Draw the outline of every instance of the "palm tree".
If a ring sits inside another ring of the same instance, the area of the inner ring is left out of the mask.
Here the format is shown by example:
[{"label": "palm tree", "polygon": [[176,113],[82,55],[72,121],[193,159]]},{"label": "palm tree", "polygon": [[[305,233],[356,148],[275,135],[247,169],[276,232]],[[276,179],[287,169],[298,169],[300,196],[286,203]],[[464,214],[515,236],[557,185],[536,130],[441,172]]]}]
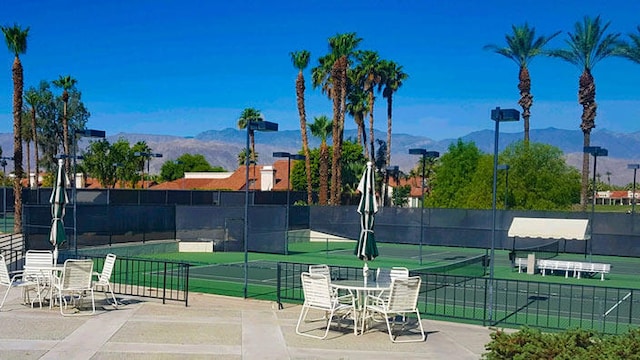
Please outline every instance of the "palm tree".
[{"label": "palm tree", "polygon": [[[594,19],[585,16],[582,22],[577,22],[574,27],[574,33],[569,33],[567,43],[569,49],[559,49],[550,51],[551,56],[560,58],[579,67],[582,72],[579,80],[578,101],[583,107],[582,119],[580,127],[583,133],[583,147],[590,146],[590,134],[595,125],[595,121],[597,105],[595,101],[596,91],[595,81],[591,71],[600,60],[616,54],[620,44],[618,40],[620,34],[606,34],[610,21],[603,25],[599,16]],[[589,154],[584,151],[582,165],[581,206],[582,211],[586,210],[589,168]]]},{"label": "palm tree", "polygon": [[[247,149],[243,148],[238,154],[237,158],[239,167],[240,166],[242,166],[246,165],[246,155]],[[253,158],[257,159],[259,154],[255,153],[251,150],[249,150],[250,156],[250,158],[255,159]],[[253,160],[250,161],[253,162]]]},{"label": "palm tree", "polygon": [[616,55],[625,58],[638,64],[640,64],[640,26],[637,26],[637,33],[629,33],[628,35],[631,42],[621,42],[620,45],[614,55]]},{"label": "palm tree", "polygon": [[381,64],[378,52],[366,50],[358,53],[358,58],[360,62],[355,70],[358,79],[361,83],[364,91],[368,96],[369,112],[369,136],[371,156],[369,158],[373,159],[375,155],[374,144],[374,111],[375,103],[374,88],[380,84],[382,79],[380,65]]},{"label": "palm tree", "polygon": [[328,205],[328,174],[329,158],[327,142],[327,138],[332,131],[333,126],[331,121],[327,116],[324,115],[315,117],[313,123],[309,124],[309,128],[312,135],[318,138],[320,138],[321,142],[319,156],[319,205]]},{"label": "palm tree", "polygon": [[[62,96],[63,106],[63,115],[62,119],[63,133],[63,151],[66,156],[65,163],[65,167],[67,170],[68,177],[71,175],[70,163],[69,154],[70,156],[69,145],[69,129],[67,111],[69,99],[69,91],[74,87],[77,82],[77,80],[73,78],[69,75],[64,76],[60,75],[59,79],[51,81],[54,86],[63,90]],[[73,139],[74,143],[77,139]]]},{"label": "palm tree", "polygon": [[33,140],[33,133],[31,127],[31,123],[29,118],[29,114],[30,110],[25,106],[23,108],[21,124],[22,128],[21,133],[21,137],[24,143],[26,150],[26,175],[28,186],[31,186],[31,180],[30,176],[31,172],[31,158],[30,145]]},{"label": "palm tree", "polygon": [[558,31],[548,37],[542,36],[536,38],[535,33],[535,28],[531,27],[526,23],[520,26],[512,25],[513,34],[509,34],[505,35],[507,46],[503,47],[493,44],[486,45],[483,49],[493,51],[514,61],[519,67],[519,81],[518,88],[521,96],[519,102],[523,110],[522,114],[524,122],[524,141],[529,142],[530,118],[530,109],[533,103],[533,96],[530,91],[531,89],[531,82],[528,65],[534,57],[545,53],[544,46],[552,39],[562,32]]},{"label": "palm tree", "polygon": [[369,153],[367,150],[367,138],[364,123],[364,115],[369,112],[368,96],[361,87],[360,87],[356,78],[356,72],[349,72],[350,77],[346,108],[347,113],[352,116],[357,126],[357,142],[362,146],[364,154],[369,159]]},{"label": "palm tree", "polygon": [[305,81],[303,71],[308,67],[310,56],[310,52],[306,50],[299,51],[290,53],[291,59],[295,68],[299,70],[296,80],[296,92],[297,104],[300,120],[300,125],[303,149],[305,157],[305,166],[307,178],[307,204],[312,204],[312,188],[311,163],[307,132],[307,127],[305,105]]},{"label": "palm tree", "polygon": [[[242,112],[238,120],[238,129],[245,129],[250,122],[260,121],[264,121],[264,120],[260,112],[261,111],[254,108],[245,108]],[[250,140],[250,149],[251,161],[256,162],[255,151],[254,130],[249,128],[248,133]]]},{"label": "palm tree", "polygon": [[[25,92],[24,98],[26,102],[30,107],[31,119],[31,135],[30,137],[34,144],[34,156],[36,180],[34,185],[36,189],[38,186],[39,164],[38,166],[39,156],[38,149],[37,126],[37,108],[41,102],[41,98],[38,92],[35,88],[31,87]],[[28,160],[30,158],[29,151],[27,151]],[[31,171],[28,169],[28,173]],[[29,166],[29,161],[27,163]]]},{"label": "palm tree", "polygon": [[392,118],[393,94],[403,85],[403,81],[408,78],[408,74],[403,73],[403,67],[392,61],[383,60],[380,65],[382,76],[382,81],[380,82],[380,86],[384,85],[383,97],[387,99],[387,147],[386,166],[390,166],[391,143],[392,129]]},{"label": "palm tree", "polygon": [[326,93],[333,102],[333,122],[332,137],[333,145],[330,196],[330,202],[335,205],[339,204],[341,192],[341,146],[343,138],[348,79],[347,72],[350,66],[356,48],[362,39],[357,37],[355,33],[345,33],[329,38],[330,53],[319,59],[319,64],[316,68],[312,69],[312,78],[314,88],[321,87],[323,93]]},{"label": "palm tree", "polygon": [[23,158],[21,133],[22,129],[21,122],[22,122],[23,92],[23,84],[24,80],[23,73],[23,69],[19,55],[26,53],[29,27],[23,29],[17,23],[12,27],[0,27],[4,35],[8,50],[15,56],[12,67],[13,89],[13,121],[14,143],[14,171],[15,177],[13,186],[15,199],[14,204],[14,233],[22,233],[22,190],[21,181],[23,174],[22,162]]}]

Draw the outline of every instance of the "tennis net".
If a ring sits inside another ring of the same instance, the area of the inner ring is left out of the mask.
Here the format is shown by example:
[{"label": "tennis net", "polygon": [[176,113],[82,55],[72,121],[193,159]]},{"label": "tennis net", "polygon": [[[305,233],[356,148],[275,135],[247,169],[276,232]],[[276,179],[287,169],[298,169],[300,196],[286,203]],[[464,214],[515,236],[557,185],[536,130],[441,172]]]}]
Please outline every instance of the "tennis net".
[{"label": "tennis net", "polygon": [[555,257],[559,254],[559,240],[557,240],[552,242],[540,245],[533,246],[521,248],[517,248],[513,250],[512,255],[514,259],[519,257],[524,258],[528,256],[528,254],[535,254],[536,259],[549,259]]},{"label": "tennis net", "polygon": [[485,276],[488,262],[488,255],[478,255],[463,260],[447,264],[434,266],[412,271],[416,273],[444,274],[453,275],[458,275],[478,277]]}]

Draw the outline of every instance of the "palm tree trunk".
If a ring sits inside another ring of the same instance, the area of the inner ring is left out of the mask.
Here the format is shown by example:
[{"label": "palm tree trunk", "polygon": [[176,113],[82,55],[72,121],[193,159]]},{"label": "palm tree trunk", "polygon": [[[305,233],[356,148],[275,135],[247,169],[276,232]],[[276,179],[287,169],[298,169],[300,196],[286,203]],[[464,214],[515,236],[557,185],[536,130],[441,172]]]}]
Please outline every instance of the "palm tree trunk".
[{"label": "palm tree trunk", "polygon": [[305,105],[304,100],[305,84],[302,70],[300,70],[296,82],[297,104],[299,113],[302,142],[304,155],[305,155],[305,167],[307,182],[307,204],[311,205],[313,200],[312,197],[312,186],[311,163],[307,131]]},{"label": "palm tree trunk", "polygon": [[531,86],[530,76],[527,67],[520,67],[519,78],[519,83],[518,87],[520,91],[521,99],[520,97],[519,103],[523,110],[522,114],[524,125],[524,139],[525,143],[528,143],[530,139],[530,109],[532,105],[533,101],[533,97],[530,92]]},{"label": "palm tree trunk", "polygon": [[[582,121],[580,126],[584,136],[583,147],[590,146],[590,134],[593,128],[595,128],[595,121],[597,106],[595,99],[596,91],[594,79],[589,70],[585,69],[582,74],[579,81],[579,91],[578,95],[579,103],[583,106]],[[586,211],[589,168],[589,154],[583,153],[582,181],[581,188],[581,198],[580,203],[582,211]]]},{"label": "palm tree trunk", "polygon": [[341,173],[342,167],[341,157],[345,123],[347,92],[347,80],[348,82],[347,71],[348,63],[346,57],[341,57],[341,69],[340,95],[339,120],[339,148],[337,160],[337,165],[338,163],[336,174],[337,174],[335,199],[334,204],[339,205],[341,204],[342,187],[342,177]]},{"label": "palm tree trunk", "polygon": [[386,166],[390,166],[391,160],[391,149],[392,127],[392,102],[393,104],[392,96],[390,93],[387,99],[387,113],[388,121],[387,126],[388,124],[387,133],[387,145],[386,162]]},{"label": "palm tree trunk", "polygon": [[25,141],[26,151],[26,174],[28,187],[31,187],[31,179],[30,175],[31,173],[30,154],[30,141]]},{"label": "palm tree trunk", "polygon": [[31,119],[32,127],[32,135],[34,146],[34,155],[35,177],[35,183],[33,187],[38,188],[39,184],[38,185],[39,171],[39,164],[38,166],[39,157],[38,150],[37,131],[36,110],[35,107],[32,107],[32,121]]},{"label": "palm tree trunk", "polygon": [[369,134],[370,140],[369,138],[370,144],[370,159],[375,162],[375,150],[374,143],[375,139],[374,130],[373,104],[374,98],[373,93],[373,89],[369,89],[369,102],[370,106],[369,119]]},{"label": "palm tree trunk", "polygon": [[337,170],[340,165],[339,161],[340,155],[340,139],[339,135],[340,127],[339,123],[340,119],[341,100],[340,85],[341,80],[339,68],[339,60],[334,63],[332,70],[332,78],[334,79],[332,96],[333,104],[333,114],[332,137],[333,146],[332,153],[332,162],[330,186],[330,203],[333,205],[337,205],[335,201],[337,189]]},{"label": "palm tree trunk", "polygon": [[319,171],[319,205],[327,205],[328,203],[328,150],[326,142],[323,141],[320,148]]},{"label": "palm tree trunk", "polygon": [[14,137],[14,172],[15,176],[13,184],[15,201],[14,202],[14,233],[22,233],[22,224],[21,220],[22,212],[22,189],[21,180],[23,176],[23,172],[22,161],[23,161],[21,127],[23,83],[23,68],[17,55],[13,61],[12,72],[14,89],[13,100],[13,113],[14,121],[13,125]]}]

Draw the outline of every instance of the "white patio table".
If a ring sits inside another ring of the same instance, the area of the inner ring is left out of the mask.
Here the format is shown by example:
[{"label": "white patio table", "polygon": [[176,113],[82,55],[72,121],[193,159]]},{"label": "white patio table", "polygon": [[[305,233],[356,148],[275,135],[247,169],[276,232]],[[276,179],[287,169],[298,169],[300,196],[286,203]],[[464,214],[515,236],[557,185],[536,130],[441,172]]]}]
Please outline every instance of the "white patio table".
[{"label": "white patio table", "polygon": [[24,272],[30,274],[37,277],[38,289],[37,288],[39,301],[41,302],[48,294],[50,299],[49,302],[49,307],[52,308],[53,300],[51,295],[52,291],[53,276],[54,276],[62,272],[64,268],[63,264],[53,264],[49,266],[25,266]]},{"label": "white patio table", "polygon": [[[373,293],[377,295],[384,291],[389,291],[391,284],[389,281],[382,281],[378,282],[371,280],[364,281],[363,278],[359,280],[336,280],[331,282],[331,287],[334,289],[347,291],[356,298],[356,312],[357,310],[356,319],[364,319],[364,310],[368,295]],[[356,328],[360,328],[356,322]]]}]

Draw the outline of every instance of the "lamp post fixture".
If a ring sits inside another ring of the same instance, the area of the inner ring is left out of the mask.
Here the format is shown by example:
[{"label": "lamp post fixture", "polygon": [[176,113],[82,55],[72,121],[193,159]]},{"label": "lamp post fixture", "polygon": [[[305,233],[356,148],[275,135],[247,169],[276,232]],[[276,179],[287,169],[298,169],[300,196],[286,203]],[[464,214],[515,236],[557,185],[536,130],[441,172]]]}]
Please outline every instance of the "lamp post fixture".
[{"label": "lamp post fixture", "polygon": [[248,219],[249,197],[249,178],[250,150],[250,133],[257,131],[261,131],[265,132],[278,131],[278,124],[273,122],[249,120],[246,125],[247,135],[246,134],[245,168],[246,168],[245,175],[245,198],[244,221],[244,232],[243,236],[244,254],[244,277],[243,294],[244,298],[247,298],[248,292]]},{"label": "lamp post fixture", "polygon": [[0,157],[0,165],[2,166],[3,170],[3,232],[6,232],[6,211],[7,203],[6,194],[7,196],[6,187],[6,172],[7,160],[13,161],[13,157]]},{"label": "lamp post fixture", "polygon": [[421,183],[421,198],[420,231],[419,256],[419,262],[422,266],[423,258],[422,254],[423,238],[423,231],[424,205],[424,196],[425,180],[426,160],[427,158],[432,159],[438,158],[440,156],[439,152],[435,151],[428,151],[423,148],[414,148],[409,150],[409,154],[414,155],[421,155],[422,172]]},{"label": "lamp post fixture", "polygon": [[389,178],[392,174],[396,178],[399,172],[399,166],[389,166],[385,168],[385,178],[386,178],[384,195],[383,202],[383,206],[387,206],[387,202],[391,207],[392,203],[390,198],[389,200]]},{"label": "lamp post fixture", "polygon": [[632,207],[631,214],[633,215],[635,212],[636,194],[635,196],[636,190],[636,175],[637,169],[639,169],[640,168],[640,164],[628,164],[627,167],[629,169],[633,169],[633,181],[632,200]]},{"label": "lamp post fixture", "polygon": [[[150,161],[152,157],[161,158],[164,156],[160,153],[140,152],[136,152],[135,151],[134,156],[138,157],[142,157],[147,159],[147,175],[150,176]],[[143,165],[142,188],[144,188],[144,163]]]},{"label": "lamp post fixture", "polygon": [[491,324],[493,323],[494,291],[494,276],[495,254],[496,230],[496,203],[498,160],[499,134],[499,126],[500,122],[510,122],[519,121],[520,113],[514,109],[501,109],[500,107],[496,107],[496,109],[491,110],[491,120],[495,121],[494,142],[493,176],[492,191],[492,221],[491,238],[490,257],[489,255],[490,267],[489,294],[489,308],[488,310],[489,320]]},{"label": "lamp post fixture", "polygon": [[303,155],[297,154],[291,154],[287,152],[273,152],[273,157],[280,158],[287,158],[287,193],[286,200],[287,204],[286,209],[286,221],[285,244],[284,251],[285,255],[288,255],[288,244],[289,226],[290,204],[290,197],[291,179],[290,181],[291,171],[290,167],[291,163],[291,160],[304,160],[307,158]]},{"label": "lamp post fixture", "polygon": [[505,194],[504,209],[507,210],[508,208],[508,177],[510,166],[507,164],[501,164],[496,168],[499,170],[504,170],[505,172]]},{"label": "lamp post fixture", "polygon": [[[591,155],[594,157],[593,174],[593,185],[592,204],[590,226],[589,251],[589,261],[592,262],[592,251],[593,237],[594,219],[596,198],[597,194],[596,181],[596,175],[597,157],[604,157],[608,156],[608,150],[597,146],[585,146],[582,151]],[[587,250],[585,245],[585,258]]]},{"label": "lamp post fixture", "polygon": [[82,158],[77,155],[77,142],[81,137],[92,138],[105,138],[106,134],[104,130],[86,129],[77,129],[73,128],[72,132],[73,146],[73,179],[70,180],[72,184],[73,213],[74,223],[73,228],[74,248],[74,252],[76,259],[78,254],[77,225],[77,191],[76,176],[77,160]]}]

